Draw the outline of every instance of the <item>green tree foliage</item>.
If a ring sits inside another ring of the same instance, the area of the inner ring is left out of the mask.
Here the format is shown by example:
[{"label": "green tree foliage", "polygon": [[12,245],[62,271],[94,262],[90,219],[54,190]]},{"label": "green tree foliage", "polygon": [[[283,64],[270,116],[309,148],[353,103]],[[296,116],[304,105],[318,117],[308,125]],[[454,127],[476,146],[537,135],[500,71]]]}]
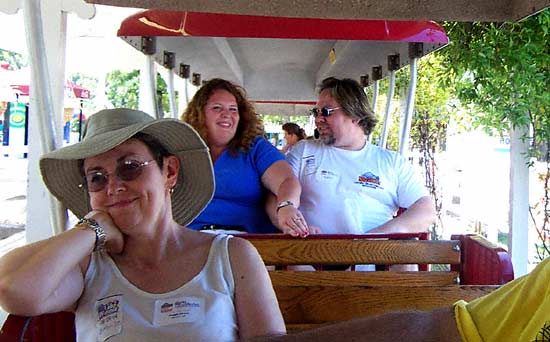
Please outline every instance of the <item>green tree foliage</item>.
[{"label": "green tree foliage", "polygon": [[262,115],[262,122],[265,124],[278,124],[282,126],[284,123],[291,122],[295,123],[302,127],[309,123],[309,117],[307,116],[292,116],[270,115]]},{"label": "green tree foliage", "polygon": [[541,259],[550,255],[550,201],[549,196],[550,160],[550,8],[521,22],[501,24],[493,23],[446,23],[445,27],[451,40],[451,45],[441,51],[449,69],[442,79],[449,84],[453,84],[461,101],[473,105],[479,109],[479,114],[474,118],[474,122],[489,131],[500,133],[506,132],[513,127],[532,127],[533,134],[529,137],[531,142],[530,156],[546,162],[546,171],[539,175],[544,191],[544,197],[531,210],[531,216],[539,237],[538,254]]},{"label": "green tree foliage", "polygon": [[[441,151],[444,147],[447,126],[451,117],[459,120],[463,125],[461,129],[469,128],[468,119],[461,116],[460,105],[453,96],[453,88],[447,84],[441,84],[441,76],[446,73],[447,69],[441,56],[435,52],[419,60],[418,64],[417,87],[414,106],[413,121],[411,127],[411,147],[418,149],[425,143],[422,130],[430,133],[432,152]],[[406,110],[405,105],[410,79],[410,67],[406,66],[396,72],[395,93],[392,103],[392,122],[389,132],[387,148],[391,150],[397,150],[399,145],[399,135],[401,120],[401,115]],[[389,78],[380,81],[380,93],[375,112],[379,121],[373,133],[373,142],[377,143],[380,138],[384,119],[389,83]],[[367,91],[369,98],[372,98],[372,91],[369,87]]]},{"label": "green tree foliage", "polygon": [[[445,27],[451,40],[450,45],[441,51],[449,70],[443,76],[446,82],[455,86],[458,96],[462,102],[474,104],[479,110],[474,122],[490,131],[505,132],[512,127],[532,125],[534,130],[535,147],[550,140],[550,66],[550,9],[544,11],[521,22],[504,24],[488,23],[446,23]],[[533,150],[533,155],[542,158],[541,151]]]},{"label": "green tree foliage", "polygon": [[0,62],[8,63],[13,71],[28,66],[28,60],[22,55],[18,53],[6,50],[0,49]]},{"label": "green tree foliage", "polygon": [[[134,70],[130,72],[124,72],[117,70],[108,74],[106,78],[106,93],[108,100],[112,103],[114,107],[122,107],[134,109],[138,109],[139,101],[139,89],[140,77],[139,70]],[[157,76],[157,99],[162,105],[163,112],[169,112],[169,100],[167,94],[167,87],[166,83],[158,73]]]},{"label": "green tree foliage", "polygon": [[459,104],[453,97],[453,91],[452,87],[445,87],[439,82],[441,75],[446,72],[446,68],[441,57],[436,54],[432,54],[420,60],[418,66],[417,87],[414,110],[414,114],[411,131],[411,144],[413,148],[417,148],[422,152],[436,153],[444,149],[448,124],[452,118],[459,119],[463,124],[464,122],[459,116]]},{"label": "green tree foliage", "polygon": [[458,113],[456,105],[452,98],[452,89],[441,86],[438,80],[445,69],[441,57],[435,54],[431,54],[419,61],[418,66],[417,86],[414,110],[414,115],[410,133],[411,141],[411,146],[419,151],[423,162],[425,183],[434,199],[438,221],[430,228],[433,239],[441,237],[442,221],[442,199],[439,181],[439,171],[436,159],[436,153],[444,149],[448,126],[452,117]]},{"label": "green tree foliage", "polygon": [[[390,118],[391,116],[391,123],[389,129],[386,145],[386,148],[390,150],[397,151],[399,146],[399,135],[400,107],[399,93],[406,86],[400,82],[400,75],[402,74],[402,70],[396,71],[396,83],[394,97],[392,100]],[[389,90],[389,78],[387,77],[379,81],[379,93],[377,101],[375,105],[375,115],[377,119],[377,123],[371,134],[371,143],[378,145],[382,137],[383,128],[386,110],[387,98]],[[366,89],[369,101],[372,101],[373,95],[373,91],[372,86]]]},{"label": "green tree foliage", "polygon": [[127,73],[116,69],[115,71],[108,73],[106,79],[106,84],[105,89],[108,100],[112,103],[114,107],[121,107],[134,109],[138,109],[139,99],[139,70],[134,70]]},{"label": "green tree foliage", "polygon": [[[84,99],[81,101],[83,112],[86,115],[96,112],[98,110],[95,101],[94,101],[97,95],[96,90],[99,81],[95,78],[87,76],[81,73],[76,73],[71,75],[70,75],[69,79],[74,83],[89,90],[90,92],[90,99]],[[75,130],[78,131],[78,126]]]},{"label": "green tree foliage", "polygon": [[165,113],[170,111],[169,107],[169,103],[168,90],[167,85],[163,78],[157,72],[157,77],[156,81],[157,87],[157,101],[161,104],[163,112]]}]

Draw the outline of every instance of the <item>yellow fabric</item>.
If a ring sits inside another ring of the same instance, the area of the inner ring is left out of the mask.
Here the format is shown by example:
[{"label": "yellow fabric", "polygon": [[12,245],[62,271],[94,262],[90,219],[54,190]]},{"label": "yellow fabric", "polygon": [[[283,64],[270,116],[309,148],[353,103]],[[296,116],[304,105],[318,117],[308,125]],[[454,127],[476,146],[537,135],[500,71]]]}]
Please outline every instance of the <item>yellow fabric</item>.
[{"label": "yellow fabric", "polygon": [[550,257],[541,262],[530,274],[513,281],[486,296],[479,298],[468,303],[461,301],[454,304],[455,318],[460,335],[465,342],[520,341],[532,342],[537,341],[549,341],[542,338],[543,328],[546,332],[547,337],[550,333]]}]

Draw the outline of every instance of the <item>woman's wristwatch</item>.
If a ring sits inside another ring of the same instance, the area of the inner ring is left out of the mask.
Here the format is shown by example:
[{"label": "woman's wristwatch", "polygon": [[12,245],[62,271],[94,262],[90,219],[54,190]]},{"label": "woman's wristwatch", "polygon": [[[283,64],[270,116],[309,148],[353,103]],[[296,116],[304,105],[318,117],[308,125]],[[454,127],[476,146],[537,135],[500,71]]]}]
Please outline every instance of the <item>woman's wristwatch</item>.
[{"label": "woman's wristwatch", "polygon": [[79,227],[79,226],[84,228],[93,230],[96,234],[96,238],[94,247],[93,252],[105,250],[106,236],[104,229],[93,219],[89,218],[81,218],[75,226],[75,227]]},{"label": "woman's wristwatch", "polygon": [[287,206],[293,206],[294,208],[294,203],[290,201],[287,200],[279,202],[277,206],[276,211],[277,212],[282,208],[286,207]]}]

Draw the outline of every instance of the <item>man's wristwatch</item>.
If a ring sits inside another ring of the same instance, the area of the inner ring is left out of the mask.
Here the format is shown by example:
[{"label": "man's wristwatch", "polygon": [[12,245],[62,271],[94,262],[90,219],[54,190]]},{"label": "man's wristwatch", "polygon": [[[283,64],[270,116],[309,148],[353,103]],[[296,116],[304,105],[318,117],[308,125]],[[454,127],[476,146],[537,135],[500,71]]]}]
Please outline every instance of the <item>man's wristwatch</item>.
[{"label": "man's wristwatch", "polygon": [[96,238],[94,247],[93,252],[105,250],[106,236],[104,229],[93,219],[83,218],[78,221],[75,227],[78,226],[82,226],[85,228],[93,230],[96,234]]},{"label": "man's wristwatch", "polygon": [[276,210],[277,212],[282,208],[288,206],[293,206],[294,208],[294,203],[290,201],[286,200],[284,201],[282,201],[278,203]]}]

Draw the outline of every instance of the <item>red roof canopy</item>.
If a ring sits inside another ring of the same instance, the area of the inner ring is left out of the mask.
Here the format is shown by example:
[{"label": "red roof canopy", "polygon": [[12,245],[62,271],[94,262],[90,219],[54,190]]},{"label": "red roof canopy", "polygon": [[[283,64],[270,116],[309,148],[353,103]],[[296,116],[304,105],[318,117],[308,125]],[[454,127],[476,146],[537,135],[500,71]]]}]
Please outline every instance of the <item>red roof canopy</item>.
[{"label": "red roof canopy", "polygon": [[134,14],[123,21],[118,31],[118,36],[173,36],[257,38],[306,39],[337,40],[341,39],[350,40],[394,41],[415,42],[448,43],[448,39],[442,27],[433,21],[401,21],[367,20],[325,19],[277,17],[208,13],[167,11],[161,10],[149,10]]}]

